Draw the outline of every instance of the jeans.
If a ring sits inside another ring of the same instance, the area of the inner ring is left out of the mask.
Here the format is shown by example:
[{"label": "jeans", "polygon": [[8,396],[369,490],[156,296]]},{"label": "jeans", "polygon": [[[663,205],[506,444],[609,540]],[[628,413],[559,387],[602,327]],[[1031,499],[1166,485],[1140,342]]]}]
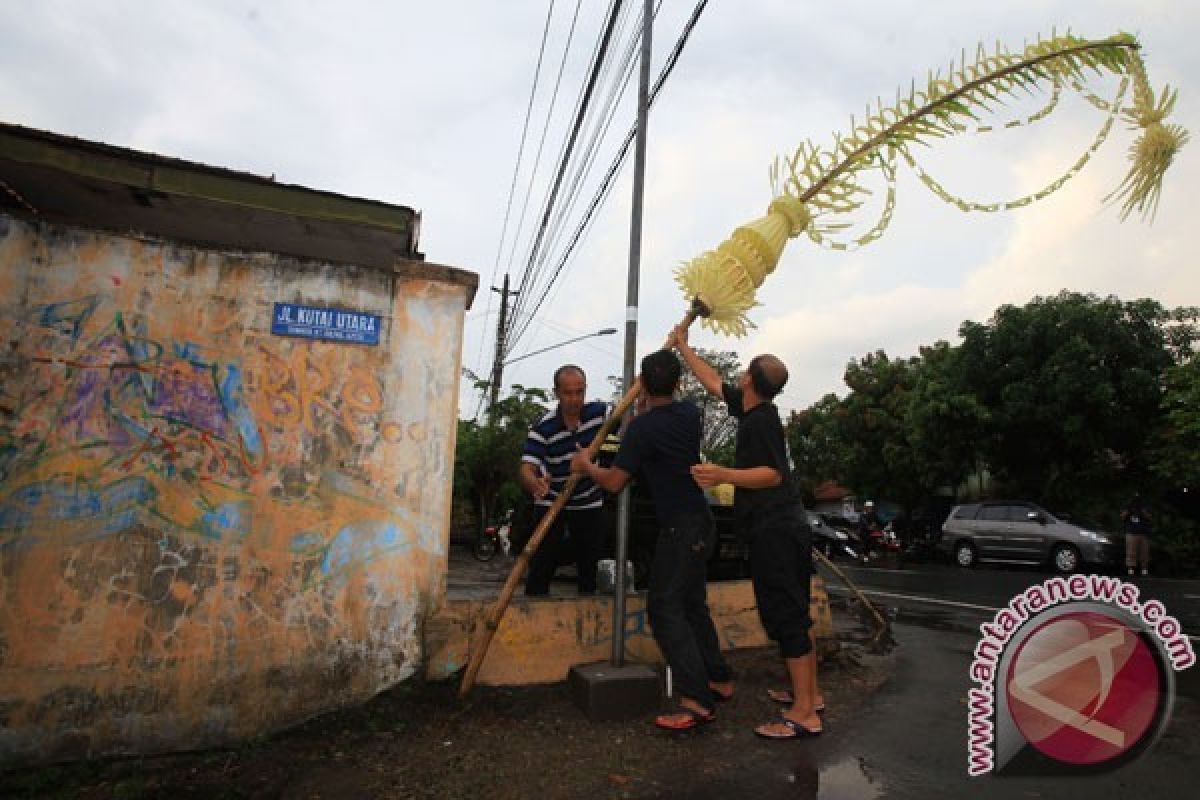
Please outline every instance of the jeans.
[{"label": "jeans", "polygon": [[706,709],[713,709],[716,698],[709,686],[709,681],[726,682],[733,676],[720,651],[719,642],[706,602],[706,563],[716,540],[714,522],[709,513],[676,519],[660,530],[651,567],[647,606],[654,637],[672,671],[679,693],[695,701]]},{"label": "jeans", "polygon": [[[602,532],[602,513],[600,508],[577,510],[564,510],[555,520],[532,558],[526,581],[525,595],[530,596],[548,595],[550,585],[561,559],[565,529],[569,529],[571,546],[578,573],[578,590],[580,594],[594,594],[596,590],[596,571]],[[538,506],[530,527],[536,529],[549,507]]]}]

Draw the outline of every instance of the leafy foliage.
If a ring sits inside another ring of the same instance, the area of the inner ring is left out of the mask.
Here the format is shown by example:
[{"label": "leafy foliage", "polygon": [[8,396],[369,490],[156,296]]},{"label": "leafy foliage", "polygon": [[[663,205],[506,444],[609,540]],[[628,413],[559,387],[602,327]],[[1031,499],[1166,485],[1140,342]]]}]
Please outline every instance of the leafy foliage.
[{"label": "leafy foliage", "polygon": [[1200,484],[1200,369],[1194,356],[1198,314],[1195,308],[1166,309],[1149,298],[1131,301],[1065,292],[1020,306],[1001,306],[987,323],[963,322],[959,347],[939,341],[911,359],[891,359],[882,350],[851,362],[844,373],[849,392],[843,399],[831,394],[788,420],[789,439],[802,487],[810,492],[820,482],[831,478],[864,496],[887,498],[912,508],[938,490],[961,492],[968,478],[987,471],[993,479],[988,494],[1029,498],[1056,510],[1076,511],[1114,527],[1120,505],[1135,488],[1165,505],[1159,518],[1167,527],[1156,540],[1178,557],[1200,559],[1200,538],[1193,500]]},{"label": "leafy foliage", "polygon": [[483,526],[502,509],[517,506],[522,496],[517,477],[524,441],[531,426],[546,413],[551,398],[546,390],[514,385],[512,393],[500,400],[485,421],[459,420],[458,424],[455,463],[454,496],[456,509],[471,511],[473,525]]}]

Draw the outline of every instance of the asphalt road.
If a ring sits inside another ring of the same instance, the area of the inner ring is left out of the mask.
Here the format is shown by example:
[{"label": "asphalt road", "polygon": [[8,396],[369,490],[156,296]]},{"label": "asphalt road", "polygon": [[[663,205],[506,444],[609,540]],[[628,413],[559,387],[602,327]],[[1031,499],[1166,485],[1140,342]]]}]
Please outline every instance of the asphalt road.
[{"label": "asphalt road", "polygon": [[[912,564],[899,569],[849,566],[844,562],[834,562],[862,588],[870,590],[870,596],[884,606],[919,611],[939,609],[969,614],[974,611],[981,621],[991,618],[1015,596],[1027,588],[1053,577],[1048,571],[1027,567],[988,565],[966,570],[947,564]],[[1133,583],[1140,591],[1139,600],[1144,603],[1156,598],[1182,623],[1185,632],[1197,638],[1192,640],[1200,644],[1200,581],[1149,577],[1120,578]]]},{"label": "asphalt road", "polygon": [[[794,763],[785,779],[794,789],[803,784],[812,788],[790,796],[932,798],[996,798],[1027,797],[1082,798],[1177,797],[1196,796],[1192,775],[1200,753],[1200,665],[1175,674],[1175,697],[1171,715],[1162,735],[1145,754],[1117,769],[1096,775],[1037,774],[1047,770],[1034,768],[1021,775],[989,775],[972,778],[967,775],[967,693],[974,685],[968,671],[982,622],[989,621],[1017,593],[1052,576],[1043,572],[988,567],[964,572],[946,565],[920,565],[898,570],[852,567],[845,571],[892,618],[897,646],[894,676],[842,730],[832,730],[805,753],[806,761]],[[1142,600],[1157,599],[1184,624],[1184,633],[1200,634],[1200,581],[1137,579]],[[785,796],[778,779],[760,787],[767,796]],[[836,579],[829,578],[830,592],[839,593]],[[1193,647],[1200,650],[1200,640],[1192,638]]]}]

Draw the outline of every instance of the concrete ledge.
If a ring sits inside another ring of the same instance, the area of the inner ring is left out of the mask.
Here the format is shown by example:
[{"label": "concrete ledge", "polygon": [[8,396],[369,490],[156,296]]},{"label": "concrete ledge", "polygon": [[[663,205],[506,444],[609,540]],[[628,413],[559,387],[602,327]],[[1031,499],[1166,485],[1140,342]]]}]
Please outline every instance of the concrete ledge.
[{"label": "concrete ledge", "polygon": [[[606,660],[611,653],[613,597],[515,598],[500,624],[478,676],[478,683],[489,685],[518,685],[564,681],[572,665]],[[482,624],[496,598],[448,600],[446,606],[428,622],[425,633],[426,677],[432,680],[447,679],[466,665],[475,630]],[[709,583],[708,602],[723,650],[763,646],[770,643],[759,622],[754,595],[749,581]],[[626,655],[630,663],[659,664],[664,661],[652,635],[645,608],[646,594],[629,595],[625,617]],[[832,638],[832,620],[823,580],[814,576],[812,584],[811,610],[817,639]]]}]

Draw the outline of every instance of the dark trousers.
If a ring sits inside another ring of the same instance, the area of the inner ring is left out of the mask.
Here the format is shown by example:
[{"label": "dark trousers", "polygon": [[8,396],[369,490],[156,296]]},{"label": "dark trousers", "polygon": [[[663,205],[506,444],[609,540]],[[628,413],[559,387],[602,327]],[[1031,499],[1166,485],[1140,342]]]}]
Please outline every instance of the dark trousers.
[{"label": "dark trousers", "polygon": [[[596,589],[596,571],[602,532],[601,508],[580,510],[566,510],[559,514],[532,559],[526,581],[525,592],[527,596],[548,595],[551,581],[563,556],[565,533],[569,531],[570,549],[578,571],[578,591],[582,594],[593,594]],[[548,511],[548,507],[537,506],[530,525],[535,529]]]},{"label": "dark trousers", "polygon": [[712,515],[704,514],[681,519],[660,530],[651,567],[647,606],[654,637],[671,669],[678,692],[710,710],[715,706],[715,698],[708,681],[724,682],[731,679],[731,671],[720,651],[718,639],[706,602],[706,562],[715,544],[715,531]]},{"label": "dark trousers", "polygon": [[809,610],[811,577],[813,573],[811,546],[811,532],[799,508],[783,507],[758,513],[751,523],[751,576],[760,618],[766,634],[779,644],[784,658],[800,658],[812,651],[809,633],[812,624]]}]

